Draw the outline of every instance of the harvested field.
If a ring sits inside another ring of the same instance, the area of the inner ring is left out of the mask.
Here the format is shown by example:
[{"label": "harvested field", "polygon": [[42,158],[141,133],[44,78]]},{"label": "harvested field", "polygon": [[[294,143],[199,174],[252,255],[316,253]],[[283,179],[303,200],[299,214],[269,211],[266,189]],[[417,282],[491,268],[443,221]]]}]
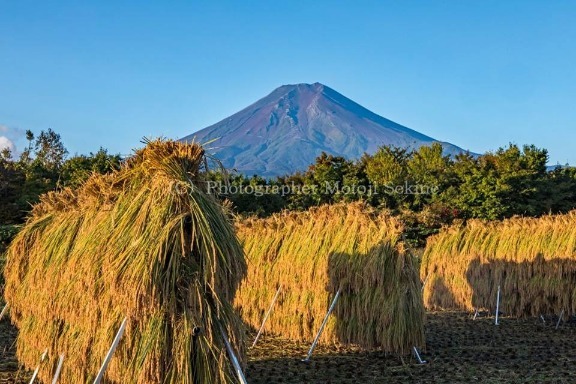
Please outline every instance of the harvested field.
[{"label": "harvested field", "polygon": [[[255,349],[248,349],[247,379],[250,384],[299,383],[329,383],[333,384],[364,383],[463,383],[480,382],[484,384],[499,383],[572,383],[576,381],[576,372],[573,368],[576,361],[573,345],[576,341],[576,323],[573,318],[555,329],[556,317],[546,317],[546,325],[538,318],[511,319],[503,317],[500,326],[494,326],[493,318],[483,316],[473,321],[470,312],[428,312],[425,329],[428,349],[421,356],[429,362],[425,365],[418,365],[413,357],[406,357],[403,362],[398,357],[386,356],[380,352],[366,352],[351,346],[319,345],[309,365],[299,361],[307,352],[309,345],[264,335]],[[16,379],[16,366],[14,362],[5,364],[6,359],[10,360],[10,351],[1,355],[0,374],[0,383],[25,383]],[[4,321],[0,325],[0,352],[14,342],[15,330]],[[22,379],[30,376],[22,374]]]},{"label": "harvested field", "polygon": [[306,352],[309,346],[276,339],[265,338],[260,346],[249,352],[249,365],[246,374],[252,384],[263,383],[330,383],[334,384],[355,383],[468,383],[472,382],[495,383],[573,383],[576,379],[573,366],[576,361],[573,345],[576,340],[576,323],[568,322],[555,331],[555,318],[548,318],[546,326],[537,318],[517,319],[503,318],[500,326],[495,326],[492,318],[481,317],[473,321],[470,312],[437,312],[428,314],[426,326],[427,350],[421,354],[428,363],[420,366],[412,356],[403,360],[377,352],[364,352],[356,348],[331,346],[319,348],[311,363],[306,365],[299,360]]}]

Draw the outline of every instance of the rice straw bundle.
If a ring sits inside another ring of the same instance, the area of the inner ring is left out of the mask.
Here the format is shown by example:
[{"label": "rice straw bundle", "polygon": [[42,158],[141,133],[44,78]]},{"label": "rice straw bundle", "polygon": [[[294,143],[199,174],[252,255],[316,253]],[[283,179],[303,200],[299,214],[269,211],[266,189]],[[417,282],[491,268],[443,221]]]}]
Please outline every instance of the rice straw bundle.
[{"label": "rice straw bundle", "polygon": [[266,330],[293,339],[311,341],[320,327],[329,305],[337,290],[341,288],[341,296],[321,338],[321,342],[338,342],[359,344],[368,348],[381,348],[386,351],[404,353],[415,345],[422,346],[424,342],[423,327],[424,315],[417,269],[413,257],[405,252],[400,241],[402,226],[397,220],[385,213],[379,213],[360,203],[324,206],[300,213],[281,213],[266,219],[250,219],[237,224],[238,235],[243,244],[248,262],[248,275],[241,285],[235,302],[245,322],[257,329],[277,289],[281,286],[281,293],[266,325]]},{"label": "rice straw bundle", "polygon": [[519,317],[566,311],[570,314],[576,313],[576,211],[568,214],[546,216],[539,218],[523,218],[517,217],[501,221],[487,222],[476,220],[469,221],[467,225],[459,225],[447,228],[428,240],[421,268],[421,278],[429,278],[424,291],[424,300],[427,308],[457,308],[470,310],[474,308],[494,308],[498,284],[501,286],[502,298],[500,309],[506,314]]},{"label": "rice straw bundle", "polygon": [[[123,318],[128,317],[126,330],[106,373],[105,380],[112,383],[223,383],[235,381],[221,334],[221,329],[227,332],[236,351],[243,355],[243,326],[231,304],[239,283],[246,273],[245,260],[227,213],[212,196],[206,193],[203,175],[204,151],[200,145],[156,140],[134,154],[119,171],[106,176],[94,175],[81,188],[44,195],[21,231],[12,243],[7,253],[5,298],[10,303],[12,320],[19,329],[16,356],[28,369],[35,366],[42,351],[48,348],[49,361],[41,369],[39,379],[49,382],[60,353],[66,358],[59,383],[85,383],[93,380]],[[194,327],[199,327],[200,333],[193,337]]]}]

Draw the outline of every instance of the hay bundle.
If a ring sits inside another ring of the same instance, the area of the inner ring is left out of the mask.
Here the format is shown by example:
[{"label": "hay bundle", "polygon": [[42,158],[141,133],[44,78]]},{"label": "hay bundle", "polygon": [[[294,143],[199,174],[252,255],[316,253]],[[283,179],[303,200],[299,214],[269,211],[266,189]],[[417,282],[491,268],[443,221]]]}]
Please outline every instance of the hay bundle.
[{"label": "hay bundle", "polygon": [[424,292],[424,300],[427,308],[457,308],[461,309],[486,308],[494,310],[497,288],[500,284],[502,293],[501,310],[506,314],[519,317],[566,311],[572,314],[576,312],[576,212],[563,215],[547,216],[539,218],[513,218],[497,222],[469,221],[467,225],[460,225],[447,228],[429,239],[423,258],[421,269],[421,279],[428,279]]},{"label": "hay bundle", "polygon": [[260,326],[264,313],[270,304],[277,288],[281,286],[281,293],[266,326],[266,330],[293,339],[311,341],[320,327],[329,305],[337,290],[341,288],[341,296],[321,338],[321,342],[338,342],[359,344],[368,348],[378,347],[390,352],[405,352],[414,345],[424,345],[423,326],[424,315],[417,269],[413,258],[404,251],[399,240],[402,229],[399,222],[385,213],[379,214],[360,203],[346,205],[324,206],[302,213],[283,213],[264,220],[254,219],[237,224],[238,235],[243,244],[248,263],[248,275],[241,285],[235,302],[245,322],[256,328]]},{"label": "hay bundle", "polygon": [[[7,253],[5,298],[10,303],[12,319],[19,329],[16,354],[23,365],[29,368],[36,366],[41,352],[48,348],[50,361],[41,369],[40,378],[49,383],[59,354],[66,355],[60,382],[78,384],[93,380],[123,318],[128,317],[126,332],[107,370],[106,381],[116,383],[223,383],[233,381],[233,370],[229,365],[219,327],[228,333],[236,350],[243,351],[242,326],[231,305],[238,285],[246,271],[243,254],[225,210],[205,191],[203,179],[204,150],[198,145],[154,140],[127,161],[121,170],[107,176],[93,176],[78,190],[68,190],[43,196],[25,226],[12,243]],[[193,336],[194,327],[200,327],[200,335]]]}]

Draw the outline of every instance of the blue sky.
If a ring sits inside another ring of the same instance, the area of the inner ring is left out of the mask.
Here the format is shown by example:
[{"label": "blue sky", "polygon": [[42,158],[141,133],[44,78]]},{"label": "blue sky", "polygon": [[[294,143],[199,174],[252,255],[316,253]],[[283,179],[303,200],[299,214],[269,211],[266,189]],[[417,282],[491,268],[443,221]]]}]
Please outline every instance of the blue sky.
[{"label": "blue sky", "polygon": [[0,1],[0,146],[10,141],[22,149],[24,131],[52,128],[60,134],[70,153],[88,153],[102,146],[115,153],[129,154],[144,136],[179,138],[218,121],[261,98],[283,83],[322,82],[380,115],[428,135],[479,153],[509,144],[532,144],[549,149],[551,163],[576,163],[576,99],[576,1],[296,1],[92,1]]}]

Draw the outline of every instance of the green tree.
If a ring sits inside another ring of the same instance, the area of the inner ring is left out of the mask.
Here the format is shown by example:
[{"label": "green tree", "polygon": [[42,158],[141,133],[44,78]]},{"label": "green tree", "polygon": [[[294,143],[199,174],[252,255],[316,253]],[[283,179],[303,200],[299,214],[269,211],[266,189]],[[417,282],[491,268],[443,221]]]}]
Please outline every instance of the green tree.
[{"label": "green tree", "polygon": [[548,155],[546,150],[537,148],[532,145],[523,146],[522,151],[515,144],[510,144],[506,149],[500,148],[496,153],[495,159],[498,172],[501,180],[501,184],[505,186],[501,194],[502,202],[508,207],[505,216],[510,216],[516,214],[532,216],[539,215],[545,212],[545,204],[543,195],[547,177],[546,164],[548,160]]},{"label": "green tree", "polygon": [[[51,190],[56,189],[60,175],[61,168],[66,158],[68,152],[61,141],[60,135],[55,132],[51,128],[46,131],[42,131],[35,139],[34,134],[30,131],[26,131],[26,137],[29,142],[28,148],[23,151],[18,165],[25,174],[25,181],[22,187],[22,193],[19,199],[19,204],[25,211],[29,210],[30,205],[37,202],[40,195]],[[34,151],[32,155],[31,151],[33,146]]]},{"label": "green tree", "polygon": [[308,193],[308,189],[315,187],[312,179],[310,179],[304,172],[295,172],[294,174],[278,178],[278,182],[290,189],[290,194],[286,196],[287,203],[286,208],[290,210],[301,211],[305,210],[317,204],[311,193]]},{"label": "green tree", "polygon": [[540,195],[542,202],[542,213],[562,213],[567,212],[576,208],[576,168],[572,167],[557,167],[548,173],[545,184]]},{"label": "green tree", "polygon": [[35,161],[40,163],[44,168],[50,171],[58,171],[63,164],[68,152],[61,141],[61,137],[50,128],[46,131],[41,131],[40,135],[36,138],[35,147]]},{"label": "green tree", "polygon": [[378,192],[377,199],[372,202],[390,208],[396,208],[406,202],[409,196],[394,192],[396,187],[404,185],[408,180],[408,160],[412,157],[412,152],[406,149],[397,147],[381,146],[373,156],[366,156],[363,160],[365,163],[365,171],[368,181]]},{"label": "green tree", "polygon": [[460,211],[463,217],[494,219],[499,219],[518,214],[534,216],[545,213],[547,204],[545,198],[548,175],[546,171],[547,151],[533,146],[525,146],[521,149],[513,143],[506,148],[500,148],[494,153],[487,153],[477,158],[469,155],[460,155],[456,157],[452,170],[456,181],[451,183],[441,194],[440,200],[447,204],[451,204]]},{"label": "green tree", "polygon": [[25,183],[25,173],[8,157],[2,156],[0,160],[0,225],[9,224],[16,224],[22,221],[25,213],[25,209],[20,202],[20,197],[22,193],[22,188]]},{"label": "green tree", "polygon": [[441,143],[434,143],[430,146],[423,146],[413,153],[411,157],[407,160],[407,180],[417,187],[417,193],[412,196],[412,204],[411,208],[414,210],[421,210],[425,204],[431,203],[441,191],[446,189],[454,183],[454,179],[452,167],[452,161],[449,156],[444,156]]},{"label": "green tree", "polygon": [[20,156],[20,162],[22,166],[25,166],[29,164],[32,160],[32,153],[34,138],[35,138],[34,133],[30,130],[26,130],[26,131],[25,135],[28,142],[28,146],[22,152]]},{"label": "green tree", "polygon": [[249,178],[241,174],[225,174],[221,172],[213,171],[208,174],[209,190],[222,200],[231,202],[234,212],[244,215],[256,215],[262,217],[268,216],[273,213],[281,211],[287,204],[285,197],[281,193],[277,193],[278,189],[272,188],[278,184],[278,182],[255,175]]},{"label": "green tree", "polygon": [[312,193],[312,198],[316,206],[317,205],[333,203],[343,198],[341,194],[338,193],[344,185],[344,176],[351,165],[351,162],[340,156],[334,156],[323,152],[316,159],[315,163],[309,168],[306,174],[307,185],[313,188]]},{"label": "green tree", "polygon": [[32,205],[38,201],[40,195],[63,186],[70,186],[77,187],[93,173],[106,173],[120,166],[120,155],[109,155],[106,150],[102,148],[97,152],[86,156],[80,155],[67,160],[67,151],[62,142],[59,134],[50,129],[43,131],[36,137],[29,129],[26,133],[28,144],[16,162],[6,153],[0,157],[0,224],[18,224],[23,222]]},{"label": "green tree", "polygon": [[60,185],[64,186],[77,187],[86,181],[92,174],[96,173],[103,174],[108,173],[114,170],[119,169],[121,161],[121,156],[117,154],[115,155],[110,155],[107,150],[101,147],[96,153],[90,153],[88,156],[84,155],[77,155],[66,160],[63,164],[60,171]]}]

